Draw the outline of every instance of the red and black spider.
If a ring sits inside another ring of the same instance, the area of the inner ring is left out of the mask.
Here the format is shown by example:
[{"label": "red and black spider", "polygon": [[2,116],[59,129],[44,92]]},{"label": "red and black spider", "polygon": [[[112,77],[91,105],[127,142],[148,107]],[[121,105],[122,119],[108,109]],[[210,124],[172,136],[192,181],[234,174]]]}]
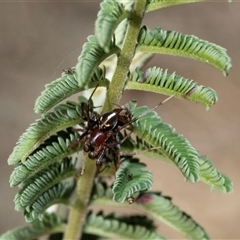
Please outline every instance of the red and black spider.
[{"label": "red and black spider", "polygon": [[149,112],[155,109],[171,98],[170,97],[156,105],[155,107],[149,110],[137,117],[133,119],[131,112],[127,109],[119,107],[115,108],[111,111],[100,115],[94,111],[93,103],[91,99],[97,87],[96,87],[90,97],[87,103],[83,102],[81,105],[82,109],[82,117],[88,124],[82,129],[82,133],[77,140],[70,144],[70,147],[80,142],[84,142],[83,146],[83,150],[87,153],[89,158],[96,160],[97,171],[98,173],[102,171],[101,167],[106,164],[113,162],[116,170],[118,169],[120,160],[120,145],[126,138],[119,140],[119,134],[122,129],[124,129],[132,123],[136,121],[140,118],[145,115]]}]

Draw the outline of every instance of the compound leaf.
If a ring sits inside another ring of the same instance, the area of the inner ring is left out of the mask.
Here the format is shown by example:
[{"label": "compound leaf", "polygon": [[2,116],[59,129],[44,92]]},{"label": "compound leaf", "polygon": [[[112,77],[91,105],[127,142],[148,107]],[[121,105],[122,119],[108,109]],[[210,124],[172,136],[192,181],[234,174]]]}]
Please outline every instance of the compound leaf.
[{"label": "compound leaf", "polygon": [[[163,196],[157,192],[145,192],[139,194],[135,197],[135,201],[133,204],[134,209],[144,213],[146,215],[159,221],[164,223],[183,235],[189,239],[209,240],[209,237],[203,228],[195,221],[188,215],[180,210],[177,206],[172,203],[171,198]],[[113,202],[105,194],[101,197],[99,196],[91,202],[93,205],[100,206],[110,206],[115,208],[120,206]],[[128,203],[124,203],[124,207],[129,208],[130,205]],[[109,188],[104,185],[102,187],[105,191]],[[151,228],[150,226],[147,228]]]},{"label": "compound leaf", "polygon": [[[211,162],[210,162],[206,156],[198,157],[198,161],[200,165],[200,177],[201,181],[202,181],[210,186],[212,190],[217,190],[220,192],[225,193],[229,193],[233,191],[233,184],[231,180],[226,176],[218,171],[217,169],[213,167]],[[149,157],[155,160],[162,160],[172,164],[174,163],[164,156],[160,149],[153,149],[152,150],[153,146],[137,136],[136,139],[129,137],[128,138],[121,146],[121,151],[125,154],[136,152],[139,155],[143,155],[147,157]],[[127,133],[124,133],[123,138],[127,136]]]},{"label": "compound leaf", "polygon": [[148,3],[146,8],[146,12],[151,12],[149,11],[157,10],[163,8],[172,6],[182,4],[197,2],[202,2],[205,0],[173,0],[169,1],[163,0],[148,0]]},{"label": "compound leaf", "polygon": [[62,181],[70,177],[74,176],[76,172],[75,165],[71,160],[70,158],[66,158],[62,163],[55,163],[51,165],[46,169],[43,170],[30,179],[27,180],[29,181],[24,182],[24,184],[15,197],[14,201],[15,203],[15,208],[19,211],[24,211],[27,207],[32,205],[38,198],[40,198],[43,193],[53,186]]},{"label": "compound leaf", "polygon": [[136,225],[138,224],[130,224],[115,218],[112,216],[104,217],[104,216],[100,214],[96,215],[92,213],[90,214],[89,214],[86,221],[86,225],[83,232],[87,233],[96,234],[102,236],[103,238],[118,239],[156,239],[165,240],[166,238],[157,234],[156,232],[150,229],[150,231],[147,227]]},{"label": "compound leaf", "polygon": [[201,61],[209,64],[222,71],[225,77],[232,66],[230,57],[226,54],[226,49],[215,44],[198,38],[192,35],[185,35],[179,32],[162,30],[161,28],[157,28],[152,31],[144,26],[141,30],[139,35],[138,42],[138,50],[150,52],[155,53],[159,53],[172,55],[186,57]]},{"label": "compound leaf", "polygon": [[57,203],[70,204],[70,202],[69,198],[75,188],[76,183],[74,178],[74,180],[56,184],[52,187],[50,188],[46,191],[40,196],[30,205],[25,208],[24,213],[25,219],[27,222],[31,222],[36,219],[41,217],[41,216],[46,209],[52,205],[56,204]]},{"label": "compound leaf", "polygon": [[11,187],[19,185],[22,182],[33,176],[43,169],[46,169],[49,165],[59,161],[79,150],[79,146],[69,148],[69,145],[78,137],[78,133],[70,133],[68,136],[68,133],[61,131],[57,135],[52,137],[46,141],[46,145],[38,148],[35,153],[29,156],[24,163],[21,163],[15,168],[10,177],[10,185]]},{"label": "compound leaf", "polygon": [[141,191],[145,191],[149,189],[152,185],[152,176],[151,172],[142,169],[146,166],[144,164],[137,162],[133,160],[129,161],[125,160],[123,162],[122,160],[120,167],[116,173],[116,179],[114,183],[112,191],[113,191],[113,200],[117,202],[124,202],[127,198],[131,197],[134,193]]},{"label": "compound leaf", "polygon": [[64,226],[61,219],[54,213],[49,213],[45,212],[42,216],[42,217],[43,218],[34,220],[30,226],[20,227],[14,229],[7,232],[0,236],[0,240],[5,240],[9,239],[14,240],[32,240],[50,233],[62,232],[64,230]]},{"label": "compound leaf", "polygon": [[207,184],[212,188],[210,189],[215,189],[223,193],[228,193],[232,192],[233,188],[233,184],[231,180],[228,177],[223,174],[221,174],[218,170],[213,167],[211,162],[210,162],[206,156],[204,156],[199,158],[200,164],[200,166],[201,180]]},{"label": "compound leaf", "polygon": [[124,8],[124,6],[117,1],[115,0],[104,0],[100,5],[101,9],[98,13],[98,17],[95,24],[95,35],[97,38],[100,47],[104,49],[105,52],[109,52],[111,44],[111,40],[114,36],[114,32],[118,25],[125,19],[129,16],[130,12],[126,11]]},{"label": "compound leaf", "polygon": [[148,112],[150,110],[146,107],[137,107],[136,109],[136,104],[132,101],[129,106],[132,113],[134,117],[141,116],[136,122],[132,123],[133,127],[133,131],[137,136],[145,141],[154,147],[159,147],[159,150],[164,156],[170,160],[178,167],[185,177],[185,178],[191,182],[195,182],[200,180],[200,165],[198,159],[198,154],[196,150],[191,146],[190,142],[181,135],[177,134],[173,128],[169,124],[163,123],[160,117],[156,113],[152,111]]},{"label": "compound leaf", "polygon": [[65,104],[61,104],[54,108],[54,111],[48,113],[41,119],[36,120],[35,123],[31,124],[29,128],[20,136],[19,140],[12,153],[9,157],[8,162],[9,165],[16,164],[20,162],[24,163],[27,157],[45,141],[48,137],[57,132],[72,126],[83,122],[83,119],[81,117],[81,102],[84,98],[80,98],[78,103],[72,102],[68,102]]},{"label": "compound leaf", "polygon": [[98,39],[94,36],[92,35],[88,37],[88,42],[83,45],[83,49],[78,59],[78,62],[76,66],[76,71],[78,78],[77,77],[79,86],[88,86],[89,82],[93,75],[95,70],[102,61],[113,54],[118,54],[120,50],[119,49],[115,44],[114,40],[110,42],[109,51],[107,54],[104,49],[99,46]]},{"label": "compound leaf", "polygon": [[179,232],[185,236],[189,239],[200,240],[206,240],[210,239],[204,229],[193,220],[190,216],[183,212],[176,206],[174,205],[168,197],[164,197],[159,194],[148,192],[144,193],[136,199],[137,207],[140,210],[142,210],[158,220],[163,222]]},{"label": "compound leaf", "polygon": [[89,79],[89,84],[88,86],[84,85],[80,85],[78,84],[77,75],[74,68],[71,69],[62,73],[62,76],[51,83],[46,85],[45,89],[37,99],[35,103],[35,109],[34,107],[35,112],[40,114],[44,114],[53,107],[60,102],[74,94],[87,89],[96,87],[96,85],[108,87],[109,82],[105,77],[105,69],[100,68],[96,68],[90,80]]},{"label": "compound leaf", "polygon": [[164,70],[160,68],[154,67],[144,72],[137,70],[134,71],[131,75],[125,89],[130,89],[146,91],[165,94],[166,95],[173,95],[178,98],[184,99],[205,105],[208,110],[212,105],[216,103],[218,99],[217,96],[216,91],[211,88],[200,85],[193,81],[175,74],[176,73],[168,74],[167,70]]}]

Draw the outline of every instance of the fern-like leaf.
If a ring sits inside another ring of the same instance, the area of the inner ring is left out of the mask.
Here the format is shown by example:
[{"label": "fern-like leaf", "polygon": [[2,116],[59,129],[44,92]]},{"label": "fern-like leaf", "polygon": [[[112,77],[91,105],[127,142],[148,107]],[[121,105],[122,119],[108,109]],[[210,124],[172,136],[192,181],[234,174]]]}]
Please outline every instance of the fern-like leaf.
[{"label": "fern-like leaf", "polygon": [[[205,240],[210,239],[204,229],[193,220],[190,216],[183,212],[175,205],[174,205],[169,197],[162,196],[160,193],[152,192],[141,193],[135,197],[134,209],[144,213],[152,218],[154,218],[159,221],[164,223],[177,231],[185,236],[189,239],[198,239]],[[107,196],[106,192],[109,187],[104,183],[98,183],[101,184],[101,188],[104,189],[102,196],[99,196],[92,200],[91,203],[92,205],[113,207],[115,208],[119,206],[111,200],[109,196]],[[124,203],[124,207],[129,208],[129,203]]]},{"label": "fern-like leaf", "polygon": [[205,157],[200,157],[200,166],[201,176],[201,180],[209,185],[210,185],[211,189],[215,189],[223,193],[227,193],[232,192],[233,188],[233,184],[231,180],[226,176],[222,174],[216,169],[212,166],[212,164],[208,159],[208,158],[204,156]]},{"label": "fern-like leaf", "polygon": [[213,66],[222,71],[225,76],[232,66],[230,57],[227,54],[225,49],[213,43],[200,39],[195,36],[181,34],[181,33],[173,31],[167,31],[157,28],[152,31],[145,27],[142,27],[139,35],[138,42],[138,50],[147,52],[167,54],[186,57],[201,61],[209,64]]},{"label": "fern-like leaf", "polygon": [[46,191],[34,201],[31,205],[26,207],[24,211],[25,220],[28,222],[31,222],[36,219],[41,217],[44,211],[49,207],[57,203],[61,203],[69,205],[71,203],[70,202],[69,198],[75,188],[75,180],[71,180],[73,181],[68,181],[64,183],[59,183],[50,188]]},{"label": "fern-like leaf", "polygon": [[59,132],[57,136],[53,136],[47,140],[51,140],[51,144],[47,143],[43,146],[36,150],[35,153],[29,156],[24,163],[21,163],[15,168],[10,177],[10,185],[11,187],[19,185],[21,182],[25,181],[36,174],[43,169],[45,169],[50,165],[61,160],[79,150],[79,146],[69,148],[69,145],[78,137],[77,133],[72,134],[72,133],[68,135],[66,132]]},{"label": "fern-like leaf", "polygon": [[200,240],[208,240],[209,237],[203,228],[194,221],[190,216],[183,212],[176,206],[174,205],[168,197],[164,197],[159,194],[148,192],[150,193],[143,193],[140,197],[136,199],[137,207],[140,210],[142,210],[149,214],[153,217],[163,222],[179,232],[185,236],[189,239]]},{"label": "fern-like leaf", "polygon": [[122,47],[124,41],[125,35],[127,31],[128,23],[128,19],[124,19],[117,27],[114,34],[115,36],[116,45],[120,48]]},{"label": "fern-like leaf", "polygon": [[131,161],[124,160],[123,162],[122,160],[120,167],[116,173],[116,179],[114,183],[112,191],[113,191],[113,200],[117,202],[123,202],[128,198],[132,196],[136,192],[148,190],[152,185],[152,176],[151,172],[142,170],[142,168],[146,166],[144,165],[132,160]]},{"label": "fern-like leaf", "polygon": [[[115,34],[115,38],[116,44],[119,48],[122,48],[123,43],[125,38],[128,26],[129,19],[124,19],[117,27],[114,34]],[[122,0],[118,0],[119,3],[123,5],[126,11],[131,12],[134,6],[134,2],[135,3],[133,0],[129,1]]]},{"label": "fern-like leaf", "polygon": [[88,215],[85,228],[84,227],[84,232],[87,233],[99,235],[103,237],[103,238],[120,239],[156,239],[165,240],[166,238],[157,234],[156,232],[143,226],[142,226],[135,224],[129,224],[122,221],[113,217],[105,217],[102,215],[96,215],[92,213]]},{"label": "fern-like leaf", "polygon": [[[220,192],[224,193],[228,193],[232,192],[233,188],[233,184],[229,178],[223,174],[220,173],[217,169],[213,167],[211,162],[205,156],[203,157],[199,157],[198,162],[199,160],[200,168],[200,175],[201,181],[202,181],[210,186],[212,190],[217,190]],[[174,163],[167,158],[166,158],[160,150],[161,149],[151,149],[153,146],[149,144],[142,139],[137,136],[136,139],[129,137],[128,138],[125,142],[121,144],[121,151],[126,154],[135,152],[139,155],[143,155],[147,157],[153,158],[155,160],[162,160],[172,164]],[[126,137],[127,133],[124,133],[124,134],[122,138]]]},{"label": "fern-like leaf", "polygon": [[60,164],[61,163],[56,163],[49,166],[49,168],[42,171],[37,174],[26,182],[24,182],[24,185],[19,191],[15,197],[14,201],[15,203],[15,208],[19,211],[24,211],[24,209],[31,205],[46,191],[53,186],[62,181],[70,177],[73,177],[76,172],[76,170],[74,164],[72,164],[71,159],[67,158]]},{"label": "fern-like leaf", "polygon": [[[77,75],[74,68],[73,68],[70,73],[68,72],[63,72],[61,78],[57,79],[51,83],[46,85],[45,89],[37,99],[35,103],[35,107],[34,109],[36,113],[43,114],[45,113],[57,104],[73,94],[77,93],[86,89],[86,85],[80,85],[78,84]],[[88,87],[88,88],[92,88],[97,86],[96,85],[107,87],[109,83],[109,82],[105,77],[105,69],[97,68],[94,72],[89,82]]]},{"label": "fern-like leaf", "polygon": [[128,81],[125,89],[130,89],[148,91],[157,93],[161,93],[167,95],[173,95],[178,98],[185,99],[205,105],[208,110],[212,105],[216,103],[218,99],[215,91],[211,88],[200,85],[193,81],[177,75],[174,73],[168,75],[167,70],[155,67],[149,69],[145,73],[138,70],[134,71],[130,78],[130,81]]},{"label": "fern-like leaf", "polygon": [[83,122],[83,119],[81,117],[81,103],[69,102],[65,104],[61,104],[56,107],[53,112],[47,113],[42,119],[36,120],[36,122],[30,125],[30,127],[20,137],[18,142],[8,160],[8,164],[13,165],[11,164],[16,164],[20,162],[24,163],[27,157],[45,141],[48,137],[57,132],[72,126]]},{"label": "fern-like leaf", "polygon": [[[178,167],[185,177],[185,178],[191,182],[195,182],[200,180],[200,168],[198,158],[198,154],[196,150],[191,146],[190,142],[181,135],[174,132],[175,130],[168,124],[163,123],[160,117],[154,112],[149,112],[141,117],[137,122],[133,123],[133,131],[137,136],[145,141],[151,145],[155,147],[160,147],[159,151],[167,158],[169,159]],[[135,117],[136,117],[150,110],[146,107],[140,107],[136,108],[136,104],[132,102],[129,106],[131,111]]]},{"label": "fern-like leaf", "polygon": [[205,0],[173,0],[169,1],[163,0],[148,0],[148,5],[147,3],[146,11],[149,12],[155,10],[161,9],[167,7],[173,6],[175,5],[191,3],[196,2],[202,2]]},{"label": "fern-like leaf", "polygon": [[95,36],[97,37],[98,41],[100,47],[104,49],[105,52],[109,52],[110,48],[109,50],[111,40],[114,36],[114,32],[117,27],[120,23],[122,21],[128,17],[130,13],[124,9],[124,6],[117,1],[115,0],[104,0],[100,5],[101,9],[98,14],[98,17],[95,24]]},{"label": "fern-like leaf", "polygon": [[0,236],[0,240],[32,240],[50,233],[62,232],[64,229],[64,224],[63,224],[61,219],[54,213],[49,213],[45,212],[40,220],[38,219],[32,222],[31,226],[19,227],[14,229],[7,232]]},{"label": "fern-like leaf", "polygon": [[76,71],[78,78],[78,82],[79,86],[88,86],[89,82],[93,75],[95,70],[102,61],[108,57],[113,54],[118,54],[120,50],[115,44],[114,40],[110,42],[109,51],[108,53],[105,52],[103,48],[100,47],[97,39],[96,36],[89,36],[88,38],[88,42],[83,45],[83,49],[78,59],[78,62],[76,66]]},{"label": "fern-like leaf", "polygon": [[129,154],[135,153],[138,155],[149,157],[156,159],[163,160],[169,163],[173,163],[172,161],[165,157],[161,151],[157,148],[154,149],[154,147],[143,139],[137,136],[133,139],[130,135],[129,137],[127,132],[125,132],[122,137],[121,139],[125,138],[123,137],[127,137],[127,138],[121,145],[121,152],[126,155]]}]

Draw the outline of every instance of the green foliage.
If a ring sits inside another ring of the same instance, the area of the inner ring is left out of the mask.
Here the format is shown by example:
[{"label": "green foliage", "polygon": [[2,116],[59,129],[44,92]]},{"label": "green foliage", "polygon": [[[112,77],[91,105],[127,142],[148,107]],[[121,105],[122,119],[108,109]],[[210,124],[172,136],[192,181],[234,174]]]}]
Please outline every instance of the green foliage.
[{"label": "green foliage", "polygon": [[157,234],[154,230],[150,230],[146,227],[140,226],[137,224],[131,224],[127,222],[125,218],[119,219],[113,216],[107,216],[105,217],[101,214],[96,215],[92,214],[89,214],[87,218],[87,224],[84,230],[85,232],[90,233],[94,233],[101,236],[105,238],[126,239],[156,239],[165,240],[166,238]]},{"label": "green foliage", "polygon": [[37,238],[38,237],[43,236],[47,234],[56,232],[60,232],[64,230],[64,227],[61,219],[54,213],[50,214],[48,213],[44,213],[40,221],[38,218],[37,220],[33,221],[31,226],[21,227],[19,227],[7,232],[4,234],[0,236],[0,240],[4,240],[8,239],[15,240],[32,240]]},{"label": "green foliage", "polygon": [[201,61],[211,65],[217,68],[222,71],[225,76],[229,73],[228,72],[232,66],[230,57],[227,54],[225,49],[213,43],[203,40],[191,35],[185,35],[178,32],[162,30],[161,28],[157,28],[152,31],[146,27],[142,27],[139,35],[138,42],[139,42],[138,47],[139,50],[144,51],[155,53],[159,53],[172,55],[186,57]]},{"label": "green foliage", "polygon": [[[66,104],[61,104],[56,107],[53,112],[48,113],[41,119],[35,121],[26,131],[19,139],[17,145],[14,149],[13,153],[9,156],[8,163],[10,165],[19,163],[20,161],[24,163],[27,157],[35,150],[49,137],[53,134],[59,131],[63,130],[76,124],[79,124],[83,122],[81,118],[81,105],[77,103],[68,101]],[[54,154],[56,150],[52,148]],[[83,100],[80,97],[79,101]]]},{"label": "green foliage", "polygon": [[[139,119],[136,123],[133,123],[133,131],[136,135],[155,147],[159,147],[159,151],[166,157],[176,164],[187,180],[191,182],[197,182],[200,178],[200,172],[198,158],[198,154],[196,150],[191,146],[190,142],[181,135],[174,132],[175,130],[168,124],[163,123],[160,117],[154,112],[150,111]],[[146,107],[136,107],[136,103],[132,102],[129,107],[134,117],[141,115],[150,110]]]},{"label": "green foliage", "polygon": [[116,28],[120,23],[123,20],[127,18],[130,14],[131,13],[125,10],[123,5],[119,3],[115,0],[105,0],[99,5],[101,6],[101,10],[99,11],[97,20],[95,24],[95,35],[97,36],[98,42],[100,47],[104,49],[105,52],[109,52],[111,44],[110,45],[111,40],[114,36],[114,32]]},{"label": "green foliage", "polygon": [[[25,219],[27,222],[31,222],[36,219],[41,217],[45,210],[52,205],[61,203],[64,204],[69,205],[69,199],[75,187],[75,182],[74,180],[63,183],[60,183],[56,184],[52,187],[45,191],[43,194],[24,209],[24,213]],[[15,202],[19,201],[15,197]],[[15,209],[20,211],[23,209]],[[17,207],[19,206],[18,204]]]},{"label": "green foliage", "polygon": [[[129,80],[127,84],[125,89],[130,89],[146,91],[165,94],[168,95],[173,95],[178,98],[184,99],[205,105],[209,109],[212,105],[216,103],[218,99],[215,90],[211,88],[200,85],[193,81],[177,75],[174,73],[168,75],[167,71],[160,68],[153,67],[147,70],[147,72],[143,72],[138,70],[134,71]],[[147,75],[145,79],[145,75]]]},{"label": "green foliage", "polygon": [[23,186],[15,197],[15,208],[20,211],[22,211],[29,206],[33,204],[42,194],[53,186],[62,181],[72,176],[75,172],[74,164],[72,164],[71,159],[67,158],[61,163],[56,163],[49,166],[48,169],[45,169],[40,172],[26,182],[25,181],[24,186]]},{"label": "green foliage", "polygon": [[233,191],[233,184],[229,178],[223,174],[221,174],[218,170],[213,167],[211,162],[210,162],[206,156],[204,156],[199,158],[200,162],[201,179],[209,185],[211,185],[210,186],[212,190],[215,189],[223,193],[229,193]]},{"label": "green foliage", "polygon": [[78,137],[78,133],[72,133],[61,131],[56,136],[52,136],[46,143],[40,146],[33,154],[28,157],[24,163],[21,163],[15,168],[10,177],[10,183],[11,187],[19,185],[22,182],[27,180],[29,178],[36,175],[40,170],[45,169],[51,164],[59,161],[70,155],[75,152],[78,148],[78,146],[71,148],[69,147],[70,143],[74,141]]},{"label": "green foliage", "polygon": [[[198,156],[198,161],[200,165],[200,180],[207,184],[211,187],[211,190],[217,190],[220,192],[224,193],[228,193],[232,192],[233,188],[233,185],[231,181],[228,177],[223,174],[220,173],[217,169],[213,167],[211,162],[205,157],[200,156],[199,158]],[[136,139],[129,137],[126,142],[123,143],[122,147],[122,151],[126,154],[134,152],[137,152],[139,156],[140,155],[141,155],[152,158],[155,160],[159,160],[169,162],[167,163],[175,164],[172,160],[168,158],[161,152],[161,148],[159,148],[151,149],[154,147],[143,139],[137,136]],[[128,134],[126,133],[125,132],[123,137],[124,137]]]},{"label": "green foliage", "polygon": [[148,190],[152,185],[152,176],[151,172],[147,171],[143,171],[142,168],[146,166],[137,162],[132,159],[129,161],[125,159],[123,159],[119,168],[117,172],[116,173],[116,179],[114,183],[112,191],[113,191],[113,200],[117,202],[123,202],[137,192],[144,191]]},{"label": "green foliage", "polygon": [[147,9],[146,7],[146,12],[151,12],[149,11],[157,10],[163,8],[172,6],[182,4],[197,2],[203,2],[204,0],[174,0],[169,1],[163,0],[148,0]]},{"label": "green foliage", "polygon": [[[161,224],[163,223],[174,229],[181,234],[189,239],[209,239],[209,237],[203,228],[188,215],[182,211],[173,203],[169,197],[163,196],[158,192],[145,192],[135,195],[134,209],[138,211],[149,215],[155,218]],[[109,195],[109,191],[110,187],[104,182],[102,182],[97,184],[97,188],[101,189],[101,193],[99,196],[99,190],[95,189],[97,196],[91,202],[91,206],[110,206],[114,207],[118,206],[111,201],[111,195]],[[129,208],[132,206],[125,202],[124,207]],[[152,228],[151,224],[148,228]],[[147,224],[145,222],[145,227]]]},{"label": "green foliage", "polygon": [[113,54],[118,54],[120,50],[119,49],[115,44],[114,40],[112,40],[109,44],[109,49],[107,54],[103,48],[101,48],[96,37],[97,36],[89,36],[88,38],[88,42],[83,45],[83,49],[80,56],[79,56],[77,65],[76,66],[76,71],[78,78],[78,85],[80,86],[84,86],[87,88],[86,86],[89,86],[89,79],[91,79],[93,74],[94,74],[94,71],[102,61]]},{"label": "green foliage", "polygon": [[[141,70],[155,53],[160,53],[187,57],[207,63],[222,71],[225,76],[231,67],[231,61],[224,48],[196,37],[173,31],[167,31],[157,28],[152,31],[145,27],[141,27],[144,14],[150,11],[182,3],[186,3],[190,1],[136,0],[127,1],[117,0],[104,0],[95,23],[95,35],[89,36],[83,48],[76,67],[64,70],[61,77],[46,86],[35,104],[35,112],[43,115],[41,119],[36,120],[22,135],[8,160],[8,164],[16,166],[10,178],[10,185],[20,187],[14,200],[15,209],[22,212],[27,222],[31,222],[31,226],[14,229],[2,235],[0,239],[35,239],[40,236],[64,231],[64,239],[79,239],[83,231],[87,234],[92,234],[96,237],[126,239],[166,239],[157,234],[153,221],[141,216],[117,217],[113,214],[105,216],[101,213],[86,215],[88,207],[95,205],[120,207],[124,206],[131,209],[133,203],[135,208],[158,221],[163,222],[189,239],[209,239],[206,231],[189,216],[172,203],[170,199],[154,192],[148,192],[153,181],[151,172],[146,169],[146,164],[133,157],[136,153],[171,163],[181,171],[186,180],[192,183],[201,180],[212,188],[224,193],[232,192],[232,181],[213,167],[207,157],[202,157],[186,138],[175,132],[173,127],[163,122],[154,110],[160,103],[153,109],[143,106],[137,107],[135,100],[123,107],[131,112],[132,121],[123,126],[120,133],[118,120],[111,130],[102,129],[103,120],[102,113],[96,114],[100,101],[95,103],[80,95],[77,102],[70,101],[59,103],[74,94],[100,86],[106,87],[107,92],[103,109],[112,121],[109,126],[113,123],[114,113],[109,111],[114,107],[120,109],[118,105],[124,90],[134,89],[164,94],[169,96],[202,104],[208,109],[218,101],[216,90],[198,84],[194,81],[154,66],[145,71]],[[55,214],[46,213],[48,207],[60,202],[69,208],[69,214],[63,216],[67,223],[66,228]],[[87,156],[88,151],[97,155],[92,162]],[[96,175],[96,167],[93,161],[97,161],[100,172]],[[123,117],[126,111],[118,111],[119,117]],[[102,89],[96,94],[101,97]],[[111,138],[105,138],[106,132]],[[76,159],[72,154],[79,154]],[[108,185],[103,179],[107,177]],[[130,136],[133,132],[136,137]],[[117,161],[112,164],[113,158]],[[74,131],[75,125],[79,125]]]},{"label": "green foliage", "polygon": [[[65,99],[70,96],[81,91],[85,90],[86,86],[84,85],[78,85],[77,75],[75,71],[75,67],[73,69],[63,72],[61,77],[51,83],[46,85],[45,89],[37,99],[35,105],[35,109],[34,107],[35,112],[40,114],[44,114],[53,107],[57,104]],[[96,85],[108,87],[109,82],[105,77],[105,69],[99,68],[97,68],[94,72],[89,82],[89,88],[97,87],[96,86]]]},{"label": "green foliage", "polygon": [[171,199],[162,196],[158,193],[145,193],[136,200],[137,204],[141,204],[141,208],[144,209],[158,220],[162,221],[176,230],[181,233],[189,239],[194,239],[205,240],[209,239],[209,237],[203,228],[196,223],[190,216],[183,212],[179,210],[179,208],[172,204]]}]

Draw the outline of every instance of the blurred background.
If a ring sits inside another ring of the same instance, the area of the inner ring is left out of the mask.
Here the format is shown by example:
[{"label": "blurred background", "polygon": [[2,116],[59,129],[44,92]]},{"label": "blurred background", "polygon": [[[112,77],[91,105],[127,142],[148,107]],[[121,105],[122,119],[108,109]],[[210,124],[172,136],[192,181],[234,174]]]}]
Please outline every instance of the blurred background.
[{"label": "blurred background", "polygon": [[[234,183],[234,192],[229,194],[222,194],[216,191],[211,192],[208,186],[202,183],[191,184],[185,182],[180,172],[175,168],[163,162],[148,161],[148,166],[153,172],[155,179],[153,189],[162,191],[163,195],[171,196],[175,204],[190,215],[207,230],[212,239],[240,239],[240,162],[239,158],[240,146],[240,83],[239,79],[240,71],[239,63],[240,57],[239,45],[240,41],[240,3],[236,1],[229,5],[226,1],[210,1],[212,2],[188,4],[164,9],[160,11],[148,13],[143,23],[152,28],[160,26],[164,29],[170,29],[194,35],[227,48],[233,62],[233,67],[228,77],[224,78],[221,72],[205,64],[187,59],[161,55],[153,58],[147,67],[156,65],[198,82],[213,88],[218,92],[219,102],[207,112],[204,107],[190,102],[173,99],[157,110],[163,120],[169,123],[180,133],[190,140],[194,147],[203,155],[207,155],[213,162],[214,166],[231,178]],[[15,211],[13,200],[18,188],[9,188],[9,178],[14,166],[7,166],[7,159],[19,137],[34,120],[40,117],[33,112],[34,103],[46,84],[61,76],[62,69],[75,66],[83,44],[88,36],[94,32],[94,23],[99,7],[99,1],[23,1],[10,1],[0,3],[0,116],[0,141],[1,161],[0,184],[0,234],[11,228],[25,224],[22,214]],[[123,97],[122,104],[133,98],[139,99],[139,104],[148,104],[152,106],[165,97],[134,91],[126,91]],[[171,239],[178,239],[182,237],[161,224],[158,230]]]}]

